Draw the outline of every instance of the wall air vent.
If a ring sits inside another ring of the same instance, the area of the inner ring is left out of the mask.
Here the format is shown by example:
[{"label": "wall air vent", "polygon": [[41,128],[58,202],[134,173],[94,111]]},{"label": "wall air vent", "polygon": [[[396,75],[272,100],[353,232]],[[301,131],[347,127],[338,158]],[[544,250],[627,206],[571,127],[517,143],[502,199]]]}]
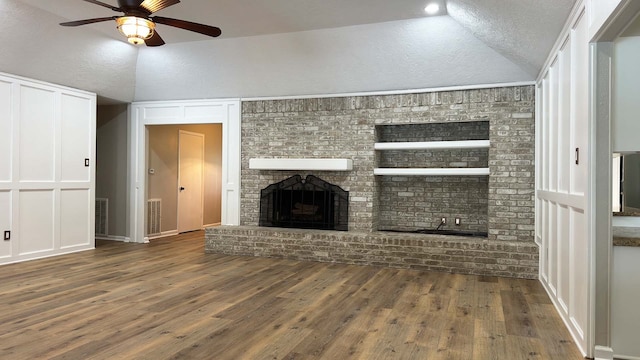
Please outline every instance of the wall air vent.
[{"label": "wall air vent", "polygon": [[108,198],[95,198],[95,235],[108,235]]},{"label": "wall air vent", "polygon": [[159,235],[161,232],[161,199],[149,199],[147,202],[147,235]]}]

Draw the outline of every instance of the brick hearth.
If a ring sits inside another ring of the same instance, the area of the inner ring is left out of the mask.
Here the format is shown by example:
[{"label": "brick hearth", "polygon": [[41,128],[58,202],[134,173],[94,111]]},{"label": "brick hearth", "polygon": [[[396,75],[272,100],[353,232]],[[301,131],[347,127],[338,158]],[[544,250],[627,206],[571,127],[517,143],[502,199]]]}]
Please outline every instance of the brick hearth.
[{"label": "brick hearth", "polygon": [[538,274],[538,246],[534,243],[494,241],[466,237],[379,232],[370,233],[274,228],[251,226],[222,226],[206,228],[205,249],[207,253],[284,258],[309,261],[331,262],[433,271],[536,279]]}]

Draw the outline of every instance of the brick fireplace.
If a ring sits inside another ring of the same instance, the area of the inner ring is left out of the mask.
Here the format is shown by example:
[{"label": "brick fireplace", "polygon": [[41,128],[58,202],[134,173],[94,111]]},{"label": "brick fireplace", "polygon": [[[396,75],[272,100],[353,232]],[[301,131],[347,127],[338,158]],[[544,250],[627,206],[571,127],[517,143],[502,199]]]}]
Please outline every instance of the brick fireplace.
[{"label": "brick fireplace", "polygon": [[[274,256],[319,261],[328,261],[467,273],[532,278],[537,277],[538,249],[534,241],[534,86],[516,86],[495,88],[395,95],[248,101],[242,103],[241,227],[208,228],[206,251],[259,256]],[[296,175],[319,177],[349,192],[348,232],[334,232],[260,227],[260,190]],[[249,160],[256,158],[336,158],[353,160],[353,168],[349,171],[256,170],[249,167]],[[481,149],[461,149],[382,151],[374,149],[378,142],[489,140],[491,146]],[[487,168],[488,175],[453,176],[375,175],[375,169],[434,168]],[[487,232],[489,237],[483,239],[448,236],[382,232],[388,229],[413,230],[435,228],[443,216],[449,219],[445,229]],[[454,218],[460,218],[460,225],[454,225]]]},{"label": "brick fireplace", "polygon": [[349,193],[337,186],[327,182],[313,175],[309,175],[303,179],[299,174],[273,184],[261,190],[259,226],[346,231],[348,229],[348,213]]}]

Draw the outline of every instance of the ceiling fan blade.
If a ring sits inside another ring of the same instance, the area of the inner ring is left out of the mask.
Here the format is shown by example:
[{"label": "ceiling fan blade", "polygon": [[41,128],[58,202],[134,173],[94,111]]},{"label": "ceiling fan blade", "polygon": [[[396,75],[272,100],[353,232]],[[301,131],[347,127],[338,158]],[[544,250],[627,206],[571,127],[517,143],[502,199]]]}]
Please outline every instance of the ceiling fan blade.
[{"label": "ceiling fan blade", "polygon": [[179,28],[191,31],[196,32],[209,36],[216,37],[221,35],[221,30],[217,27],[176,19],[156,16],[150,19],[154,22]]},{"label": "ceiling fan blade", "polygon": [[114,20],[118,17],[114,16],[113,16],[111,17],[95,18],[68,22],[60,23],[60,25],[65,26],[77,26],[107,21]]},{"label": "ceiling fan blade", "polygon": [[118,4],[121,9],[124,9],[129,10],[138,8],[143,1],[144,0],[118,0]]},{"label": "ceiling fan blade", "polygon": [[150,47],[154,47],[161,46],[165,44],[164,40],[161,38],[157,31],[154,31],[154,33],[150,39],[145,40],[145,44]]},{"label": "ceiling fan blade", "polygon": [[84,1],[101,6],[105,7],[117,12],[121,12],[123,11],[121,8],[110,5],[100,1],[94,0],[84,0]]},{"label": "ceiling fan blade", "polygon": [[180,3],[180,0],[144,0],[139,6],[147,10],[151,13],[153,13],[161,10],[173,5]]}]

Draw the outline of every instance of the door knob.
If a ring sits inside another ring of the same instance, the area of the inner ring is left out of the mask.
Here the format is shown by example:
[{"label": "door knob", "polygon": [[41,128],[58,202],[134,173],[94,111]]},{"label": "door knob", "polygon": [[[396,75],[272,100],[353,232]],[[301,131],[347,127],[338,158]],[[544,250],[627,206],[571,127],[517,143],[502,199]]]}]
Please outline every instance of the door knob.
[{"label": "door knob", "polygon": [[182,191],[186,189],[184,187],[180,187],[179,190]]}]

